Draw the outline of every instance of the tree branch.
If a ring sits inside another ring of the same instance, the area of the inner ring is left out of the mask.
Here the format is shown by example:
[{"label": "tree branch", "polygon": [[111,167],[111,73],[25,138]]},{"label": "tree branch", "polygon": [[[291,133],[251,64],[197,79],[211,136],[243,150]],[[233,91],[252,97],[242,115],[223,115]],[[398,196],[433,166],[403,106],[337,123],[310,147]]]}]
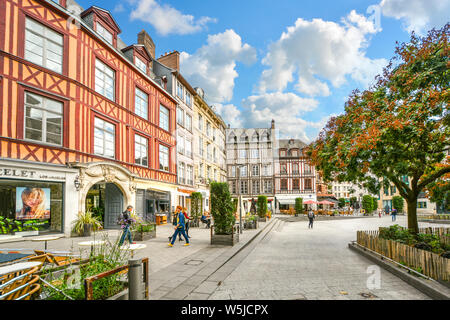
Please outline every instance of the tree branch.
[{"label": "tree branch", "polygon": [[450,166],[449,166],[442,168],[443,169],[437,171],[429,176],[421,182],[418,185],[418,189],[421,190],[427,185],[432,182],[439,178],[441,176],[445,174],[450,172]]}]

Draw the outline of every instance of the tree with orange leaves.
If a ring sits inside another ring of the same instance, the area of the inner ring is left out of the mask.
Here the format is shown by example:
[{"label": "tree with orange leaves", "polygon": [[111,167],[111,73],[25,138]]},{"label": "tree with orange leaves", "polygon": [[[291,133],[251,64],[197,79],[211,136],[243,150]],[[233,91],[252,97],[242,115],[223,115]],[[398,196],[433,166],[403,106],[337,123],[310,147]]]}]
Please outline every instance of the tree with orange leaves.
[{"label": "tree with orange leaves", "polygon": [[[377,78],[374,85],[362,92],[354,90],[345,105],[345,113],[330,119],[317,138],[309,147],[307,152],[318,169],[323,172],[323,177],[327,180],[349,181],[361,184],[374,193],[378,193],[382,185],[386,186],[393,183],[407,203],[408,215],[408,227],[412,233],[418,233],[417,210],[417,199],[420,192],[424,190],[435,194],[441,194],[439,190],[450,190],[450,166],[448,156],[450,144],[450,116],[448,103],[450,95],[449,26],[447,23],[441,30],[430,30],[426,37],[419,37],[412,33],[410,42],[397,45],[395,55]],[[403,176],[410,177],[410,183],[404,182]]]}]

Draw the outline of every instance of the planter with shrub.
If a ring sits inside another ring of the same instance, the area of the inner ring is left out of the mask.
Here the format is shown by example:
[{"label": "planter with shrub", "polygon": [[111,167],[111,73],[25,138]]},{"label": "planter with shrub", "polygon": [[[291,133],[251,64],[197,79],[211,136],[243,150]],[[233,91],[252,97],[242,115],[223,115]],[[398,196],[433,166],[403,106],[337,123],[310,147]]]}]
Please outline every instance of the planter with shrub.
[{"label": "planter with shrub", "polygon": [[92,212],[88,211],[84,212],[79,212],[77,218],[73,223],[73,225],[72,232],[76,234],[77,235],[85,237],[91,236],[92,231],[97,231],[102,229],[103,227],[102,222],[100,222],[98,218],[94,216],[93,216]]},{"label": "planter with shrub", "polygon": [[156,223],[152,222],[141,222],[143,223],[138,222],[133,226],[131,231],[132,233],[132,239],[135,241],[145,241],[156,237]]},{"label": "planter with shrub", "polygon": [[211,214],[213,218],[214,224],[211,228],[211,244],[213,245],[217,244],[222,245],[233,245],[239,241],[239,235],[238,228],[236,228],[235,223],[236,219],[233,213],[233,204],[227,183],[211,182],[210,186],[211,208]]}]

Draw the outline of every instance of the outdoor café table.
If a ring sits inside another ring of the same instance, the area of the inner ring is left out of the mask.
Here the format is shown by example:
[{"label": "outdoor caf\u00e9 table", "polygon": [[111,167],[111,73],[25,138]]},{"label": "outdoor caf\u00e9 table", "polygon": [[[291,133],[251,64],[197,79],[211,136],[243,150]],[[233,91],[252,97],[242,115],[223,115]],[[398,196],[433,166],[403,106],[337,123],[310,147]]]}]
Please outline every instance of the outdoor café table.
[{"label": "outdoor caf\u00e9 table", "polygon": [[93,241],[88,241],[80,242],[77,244],[81,247],[90,247],[91,249],[90,253],[91,255],[94,247],[94,246],[99,245],[101,245],[105,243],[105,241],[102,241],[97,240]]},{"label": "outdoor caf\u00e9 table", "polygon": [[126,245],[119,248],[122,250],[127,250],[131,251],[131,256],[133,259],[134,255],[134,251],[146,248],[146,245],[144,244],[128,244],[130,245]]},{"label": "outdoor caf\u00e9 table", "polygon": [[36,242],[45,241],[45,249],[43,250],[47,250],[47,241],[51,241],[56,240],[62,238],[62,236],[47,236],[43,237],[31,239],[31,241]]},{"label": "outdoor caf\u00e9 table", "polygon": [[42,262],[19,262],[21,263],[17,263],[9,265],[2,267],[0,267],[0,276],[6,274],[19,272],[25,270],[27,270],[42,264]]}]

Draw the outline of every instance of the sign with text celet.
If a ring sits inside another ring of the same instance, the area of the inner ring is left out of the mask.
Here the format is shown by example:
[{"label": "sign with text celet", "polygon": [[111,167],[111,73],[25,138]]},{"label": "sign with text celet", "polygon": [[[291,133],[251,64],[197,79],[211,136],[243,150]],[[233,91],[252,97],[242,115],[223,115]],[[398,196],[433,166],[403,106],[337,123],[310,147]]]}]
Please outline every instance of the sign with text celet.
[{"label": "sign with text celet", "polygon": [[65,180],[65,175],[58,175],[58,173],[55,173],[43,171],[39,171],[26,169],[12,168],[0,167],[0,178],[11,178],[30,179],[37,180],[41,179],[48,180]]}]

